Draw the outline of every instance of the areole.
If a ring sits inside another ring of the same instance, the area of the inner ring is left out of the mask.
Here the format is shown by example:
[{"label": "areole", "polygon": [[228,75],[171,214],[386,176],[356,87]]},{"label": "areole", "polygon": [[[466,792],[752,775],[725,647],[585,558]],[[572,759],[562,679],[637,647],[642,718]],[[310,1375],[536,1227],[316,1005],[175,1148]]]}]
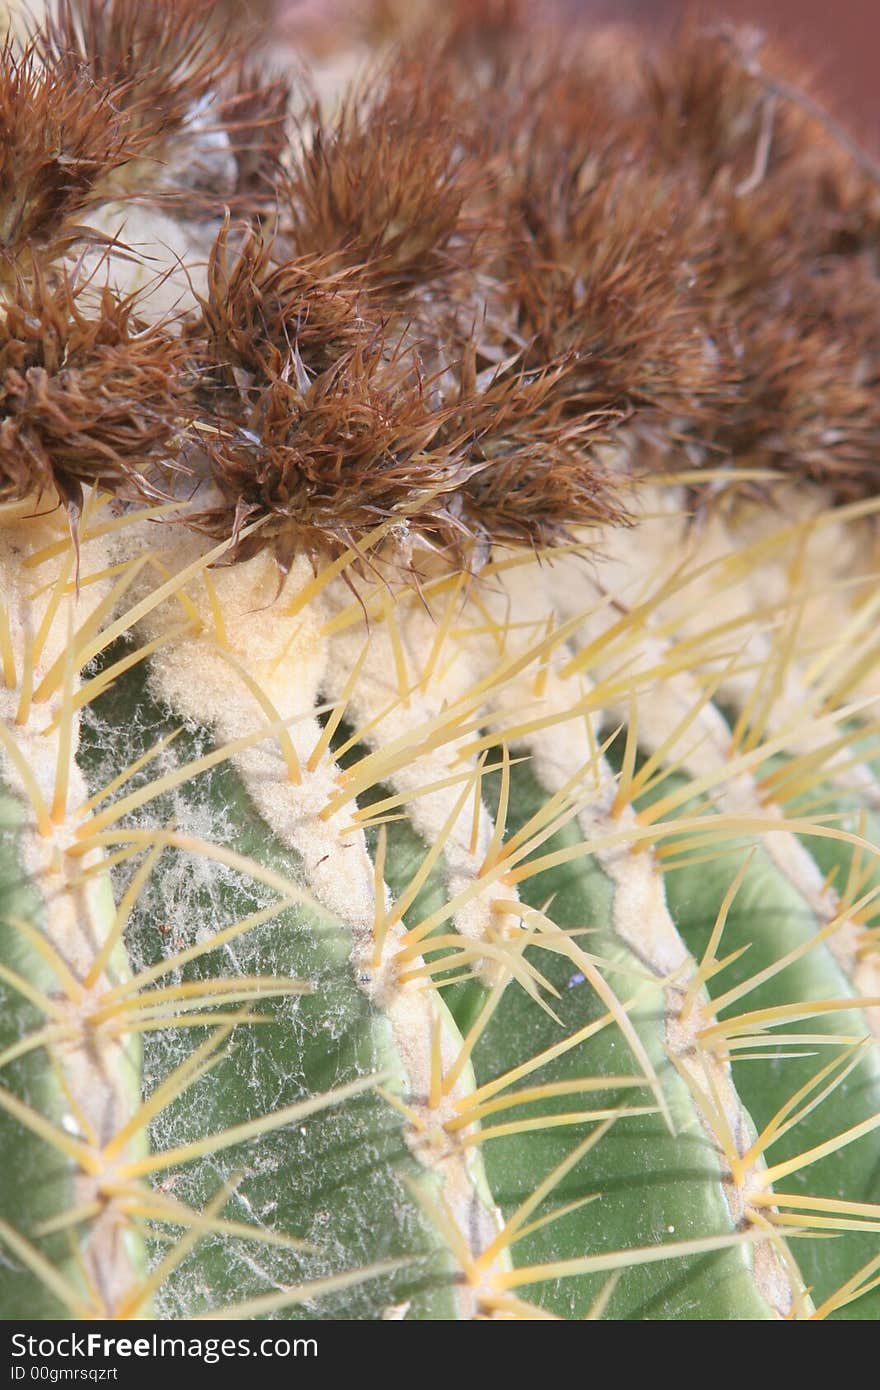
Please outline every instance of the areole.
[{"label": "areole", "polygon": [[880,1262],[880,1014],[877,731],[878,188],[780,59],[725,35],[685,34],[659,53],[620,31],[558,31],[512,4],[451,5],[443,21],[402,16],[392,44],[324,55],[312,104],[300,78],[261,70],[251,36],[220,32],[200,1],[65,0],[2,50],[0,241],[0,983],[0,1228],[3,1316],[172,1316],[418,1318],[795,1318],[876,1316]]}]

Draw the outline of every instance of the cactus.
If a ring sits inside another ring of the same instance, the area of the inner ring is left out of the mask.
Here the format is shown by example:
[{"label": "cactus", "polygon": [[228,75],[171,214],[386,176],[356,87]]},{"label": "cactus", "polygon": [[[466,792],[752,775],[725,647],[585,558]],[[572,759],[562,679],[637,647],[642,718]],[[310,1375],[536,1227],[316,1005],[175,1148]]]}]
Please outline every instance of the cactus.
[{"label": "cactus", "polygon": [[2,49],[0,239],[0,987],[0,1235],[3,1317],[470,1318],[873,1318],[880,1307],[880,974],[875,610],[878,315],[876,170],[784,59],[735,33],[683,34],[661,52],[622,30],[566,32],[509,4],[450,5],[443,23],[377,6],[375,35],[319,62],[313,84],[256,62],[253,36],[218,33],[201,1],[62,0]]}]

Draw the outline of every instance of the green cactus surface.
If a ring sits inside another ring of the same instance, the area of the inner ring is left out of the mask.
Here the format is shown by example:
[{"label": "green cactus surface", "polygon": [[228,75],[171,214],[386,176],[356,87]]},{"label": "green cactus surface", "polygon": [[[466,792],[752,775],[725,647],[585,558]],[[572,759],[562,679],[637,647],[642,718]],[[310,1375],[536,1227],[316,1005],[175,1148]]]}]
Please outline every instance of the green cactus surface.
[{"label": "green cactus surface", "polygon": [[663,51],[621,29],[560,30],[516,5],[363,6],[362,24],[300,36],[312,59],[218,26],[202,0],[63,0],[41,20],[20,17],[0,56],[0,1310],[4,1319],[875,1319],[880,1311],[880,749],[878,736],[880,225],[875,175],[784,59],[734,34],[682,34]]}]

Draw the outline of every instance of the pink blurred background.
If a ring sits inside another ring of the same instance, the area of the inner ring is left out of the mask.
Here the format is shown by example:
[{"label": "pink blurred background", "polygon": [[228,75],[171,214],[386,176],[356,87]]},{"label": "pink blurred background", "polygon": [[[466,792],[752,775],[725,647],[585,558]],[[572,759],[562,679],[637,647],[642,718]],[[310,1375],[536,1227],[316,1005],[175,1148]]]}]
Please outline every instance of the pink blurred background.
[{"label": "pink blurred background", "polygon": [[[686,11],[713,20],[725,19],[753,24],[780,40],[809,65],[831,105],[855,127],[865,142],[880,153],[880,79],[876,76],[880,51],[880,0],[740,0],[556,0],[561,8],[602,19],[637,20],[660,30],[670,30]],[[292,35],[298,26],[296,14],[326,15],[342,10],[357,13],[359,0],[240,0],[242,9]],[[439,12],[444,0],[433,0]]]},{"label": "pink blurred background", "polygon": [[684,12],[697,12],[713,20],[724,19],[753,24],[784,42],[789,49],[807,61],[840,113],[849,116],[872,146],[880,147],[880,78],[877,71],[880,58],[880,0],[763,0],[702,0],[697,4],[676,0],[569,0],[570,6],[605,17],[637,19],[669,29]]}]

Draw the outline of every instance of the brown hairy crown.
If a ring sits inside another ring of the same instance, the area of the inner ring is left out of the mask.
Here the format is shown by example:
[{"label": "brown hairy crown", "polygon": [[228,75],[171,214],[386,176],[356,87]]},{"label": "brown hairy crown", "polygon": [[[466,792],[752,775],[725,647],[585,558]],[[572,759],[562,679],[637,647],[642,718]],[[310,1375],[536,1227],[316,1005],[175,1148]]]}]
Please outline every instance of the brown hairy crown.
[{"label": "brown hairy crown", "polygon": [[[740,185],[753,173],[772,95],[750,68],[743,50],[723,33],[704,31],[689,23],[663,49],[647,58],[643,72],[645,108],[638,115],[645,137],[655,147],[662,168],[690,165],[705,190],[719,179],[727,186]],[[772,115],[772,137],[766,151],[765,175],[806,158],[815,147],[816,134],[802,110],[787,103],[776,103]],[[803,85],[806,76],[771,47],[762,50],[762,57],[772,69],[780,69],[794,84]],[[742,42],[751,52],[758,39],[743,35]]]},{"label": "brown hairy crown", "polygon": [[441,418],[430,409],[418,384],[399,379],[397,364],[384,361],[382,343],[354,350],[314,380],[277,378],[243,390],[237,419],[215,415],[210,448],[211,471],[225,501],[198,514],[197,521],[214,535],[236,535],[246,521],[265,520],[257,544],[271,543],[283,565],[298,551],[335,554],[350,546],[357,550],[359,539],[383,520],[413,517],[419,530],[439,535],[456,529],[445,518],[442,495],[460,484],[462,468],[455,457],[426,453]]},{"label": "brown hairy crown", "polygon": [[460,516],[484,542],[527,544],[539,549],[570,539],[572,526],[623,522],[627,516],[618,496],[619,483],[596,461],[595,449],[621,419],[619,411],[590,409],[588,403],[577,397],[576,370],[570,361],[529,373],[516,365],[475,374],[475,345],[463,358],[459,401],[437,438],[468,464],[461,491]]},{"label": "brown hairy crown", "polygon": [[102,181],[143,149],[143,141],[118,109],[123,88],[118,86],[97,91],[77,73],[57,66],[44,67],[32,43],[20,51],[8,37],[0,48],[0,278],[4,275],[1,261],[12,262],[27,252],[51,259],[62,255],[76,239],[89,234],[74,220],[103,196]]},{"label": "brown hairy crown", "polygon": [[501,217],[508,229],[509,246],[494,272],[510,303],[528,366],[568,357],[576,363],[577,397],[594,408],[648,406],[670,414],[699,415],[704,399],[717,390],[714,362],[700,317],[699,274],[706,264],[707,246],[690,216],[690,199],[675,175],[663,178],[647,169],[643,148],[615,112],[604,79],[594,78],[588,49],[584,54],[554,50],[526,74],[516,68],[502,104],[495,109],[495,164]]},{"label": "brown hairy crown", "polygon": [[211,380],[238,390],[244,380],[270,381],[287,373],[300,381],[322,373],[366,339],[372,330],[363,315],[365,295],[358,271],[332,269],[332,258],[310,257],[279,263],[273,239],[254,229],[247,229],[234,253],[229,244],[229,224],[227,220],[217,237],[209,257],[206,295],[201,301],[202,316],[187,327],[187,337],[211,374]]},{"label": "brown hairy crown", "polygon": [[724,412],[703,424],[699,438],[714,454],[824,483],[842,500],[869,494],[877,488],[879,301],[875,259],[880,198],[876,184],[838,142],[810,92],[809,80],[772,52],[726,32],[719,35],[685,35],[683,43],[647,71],[648,112],[640,118],[652,166],[667,180],[683,174],[692,180],[692,220],[708,241],[713,272],[706,282],[705,320],[730,387]]},{"label": "brown hairy crown", "polygon": [[243,58],[234,68],[224,87],[219,106],[219,122],[229,142],[236,163],[236,180],[232,200],[237,208],[244,206],[257,209],[274,203],[282,176],[282,158],[288,143],[288,112],[291,96],[291,84],[285,77],[265,75],[254,60]]},{"label": "brown hairy crown", "polygon": [[167,453],[184,414],[181,344],[160,326],[146,327],[138,320],[132,298],[117,299],[108,288],[101,292],[63,272],[50,284],[37,269],[29,282],[18,277],[0,310],[0,501],[19,501],[55,492],[77,513],[84,483],[151,493],[146,472],[152,462]]},{"label": "brown hairy crown", "polygon": [[57,0],[55,13],[49,15],[36,41],[47,67],[89,81],[97,91],[119,88],[123,94],[120,104],[132,123],[155,137],[183,125],[195,106],[216,87],[238,57],[235,49],[211,24],[212,4],[204,0],[82,0]]},{"label": "brown hairy crown", "polygon": [[198,523],[213,534],[237,534],[245,521],[264,520],[252,547],[271,543],[282,562],[297,550],[338,552],[382,520],[407,511],[433,517],[443,511],[435,496],[460,476],[458,461],[424,453],[443,417],[429,405],[416,360],[387,340],[380,320],[363,317],[364,288],[357,271],[334,269],[334,258],[309,257],[279,262],[277,245],[251,228],[232,252],[228,224],[223,226],[210,256],[207,289],[200,318],[187,327],[186,338],[201,416],[200,446],[224,501],[198,512]]},{"label": "brown hairy crown", "polygon": [[[297,549],[335,554],[386,522],[408,567],[414,541],[472,566],[494,541],[552,547],[581,525],[627,520],[622,498],[629,476],[687,454],[689,465],[748,462],[830,485],[840,498],[876,490],[880,204],[877,179],[785,65],[739,36],[686,32],[653,56],[631,33],[558,32],[515,3],[454,0],[432,35],[403,19],[401,47],[371,70],[331,117],[315,103],[287,130],[288,83],[265,76],[212,29],[202,0],[64,0],[34,49],[7,52],[0,114],[8,132],[0,213],[11,291],[5,343],[3,495],[22,496],[52,482],[68,498],[86,480],[145,488],[179,428],[188,470],[199,476],[192,521],[213,534],[238,538],[246,520],[262,524],[235,554],[269,543],[284,564]],[[112,171],[127,160],[136,197],[198,192],[200,211],[219,221],[230,206],[264,226],[233,236],[227,217],[211,254],[201,306],[179,334],[135,327],[134,304],[53,279],[44,262],[76,240],[78,212],[119,184]],[[51,102],[70,117],[52,127]],[[98,303],[103,337],[88,327]],[[150,170],[165,162],[164,188]]]},{"label": "brown hairy crown", "polygon": [[373,74],[362,90],[346,98],[332,123],[314,106],[301,125],[302,151],[283,190],[282,230],[293,255],[335,255],[339,266],[360,266],[365,280],[377,291],[396,293],[422,287],[472,257],[481,226],[466,211],[480,172],[462,149],[453,90],[428,60],[408,57],[391,65],[385,74]]},{"label": "brown hairy crown", "polygon": [[202,447],[225,503],[200,512],[200,523],[216,535],[239,530],[245,521],[264,520],[253,546],[271,541],[283,559],[299,545],[313,552],[351,546],[383,520],[404,522],[406,533],[460,563],[486,540],[548,545],[568,534],[569,525],[621,518],[610,480],[593,460],[591,450],[618,416],[593,410],[577,398],[566,362],[527,373],[513,360],[482,366],[477,341],[452,334],[441,344],[446,355],[436,375],[425,380],[417,339],[397,335],[378,317],[358,268],[337,272],[313,258],[277,263],[278,247],[250,230],[233,256],[224,227],[210,258],[207,295],[200,320],[187,329],[187,340],[199,378],[198,396],[203,414]]},{"label": "brown hairy crown", "polygon": [[59,0],[57,12],[49,17],[34,40],[47,67],[90,85],[98,93],[110,90],[119,93],[116,104],[143,141],[145,158],[132,167],[126,180],[120,181],[113,195],[164,202],[188,217],[216,216],[217,200],[236,201],[236,185],[243,177],[233,149],[235,132],[224,128],[222,87],[228,82],[234,102],[243,60],[244,32],[235,25],[222,33],[215,23],[211,0]]}]

